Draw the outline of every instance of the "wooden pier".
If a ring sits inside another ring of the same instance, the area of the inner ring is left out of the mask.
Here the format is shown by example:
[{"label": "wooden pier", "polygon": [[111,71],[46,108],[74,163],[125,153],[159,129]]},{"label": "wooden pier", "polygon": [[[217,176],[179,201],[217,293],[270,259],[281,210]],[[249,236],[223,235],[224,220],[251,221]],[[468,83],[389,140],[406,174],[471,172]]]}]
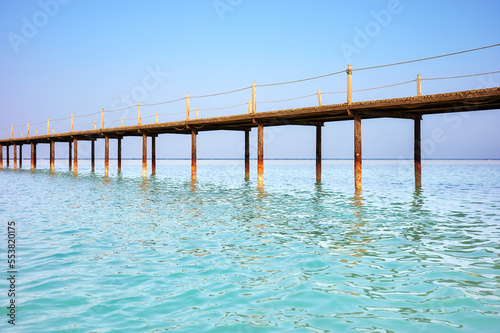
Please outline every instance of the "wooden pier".
[{"label": "wooden pier", "polygon": [[141,124],[140,109],[138,104],[138,124],[133,126],[125,126],[105,128],[101,111],[101,128],[92,130],[57,133],[50,133],[50,125],[47,121],[47,135],[29,136],[29,123],[27,137],[0,139],[0,168],[4,167],[4,146],[6,150],[6,166],[9,167],[10,155],[9,151],[11,146],[13,151],[13,168],[22,167],[22,145],[31,145],[31,170],[36,169],[37,157],[36,149],[38,144],[50,144],[50,170],[54,172],[55,142],[66,142],[69,146],[69,169],[78,172],[78,141],[91,141],[91,170],[95,171],[95,140],[105,139],[104,174],[109,175],[109,140],[113,139],[118,141],[118,150],[117,154],[118,172],[121,172],[121,141],[122,137],[137,136],[142,137],[142,175],[148,176],[148,160],[147,151],[148,137],[151,138],[152,152],[150,157],[152,174],[156,173],[156,137],[161,134],[170,133],[191,135],[191,178],[196,181],[197,157],[197,142],[198,134],[207,131],[227,130],[243,132],[245,143],[245,165],[244,176],[248,181],[250,174],[249,132],[254,128],[258,130],[257,176],[260,184],[264,179],[264,131],[266,127],[289,125],[314,126],[316,130],[316,181],[321,183],[322,141],[322,126],[327,122],[354,120],[354,170],[355,188],[361,188],[362,176],[361,125],[363,119],[386,118],[402,118],[414,121],[414,152],[415,186],[421,187],[421,121],[422,115],[500,109],[500,87],[421,96],[420,77],[417,78],[417,96],[412,97],[360,102],[352,102],[351,97],[352,90],[350,86],[352,71],[349,66],[347,73],[348,81],[347,102],[341,104],[323,105],[320,92],[318,89],[318,106],[290,109],[268,112],[257,112],[256,103],[255,82],[252,87],[252,99],[249,103],[249,113],[229,116],[198,119],[189,119],[189,95],[186,96],[186,120],[165,123]]}]

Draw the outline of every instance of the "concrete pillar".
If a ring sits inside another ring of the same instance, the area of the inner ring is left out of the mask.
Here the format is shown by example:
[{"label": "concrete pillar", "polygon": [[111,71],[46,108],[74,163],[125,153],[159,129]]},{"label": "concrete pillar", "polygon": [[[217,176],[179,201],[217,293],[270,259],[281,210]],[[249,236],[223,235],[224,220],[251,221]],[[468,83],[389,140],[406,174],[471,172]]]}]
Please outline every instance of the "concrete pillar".
[{"label": "concrete pillar", "polygon": [[72,142],[70,141],[68,142],[69,146],[68,157],[68,163],[69,169],[71,172],[72,168]]},{"label": "concrete pillar", "polygon": [[51,140],[50,143],[50,168],[51,172],[54,172],[55,168],[55,142]]},{"label": "concrete pillar", "polygon": [[15,144],[13,144],[13,166],[14,170],[17,169],[17,145]]},{"label": "concrete pillar", "polygon": [[150,138],[152,139],[151,157],[152,171],[152,175],[155,175],[156,171],[156,135],[154,135]]},{"label": "concrete pillar", "polygon": [[91,143],[91,172],[95,172],[95,140],[92,140]]}]

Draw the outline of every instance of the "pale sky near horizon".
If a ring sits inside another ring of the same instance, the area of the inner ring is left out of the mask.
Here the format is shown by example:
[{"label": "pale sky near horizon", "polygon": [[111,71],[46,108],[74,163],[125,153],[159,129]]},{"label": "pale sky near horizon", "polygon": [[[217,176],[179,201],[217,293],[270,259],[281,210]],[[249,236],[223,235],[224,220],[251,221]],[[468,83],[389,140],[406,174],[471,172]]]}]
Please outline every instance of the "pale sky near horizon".
[{"label": "pale sky near horizon", "polygon": [[[500,43],[500,1],[450,1],[385,0],[381,1],[266,1],[262,0],[152,1],[114,1],[42,0],[38,1],[0,1],[0,138],[8,138],[10,124],[16,125],[14,136],[26,135],[26,123],[31,122],[30,132],[46,133],[46,118],[57,119],[126,107],[137,103],[148,104],[183,98],[188,93],[192,96],[216,93],[247,87],[255,80],[257,85],[294,80],[345,70],[349,63],[358,68],[422,58]],[[500,158],[500,110],[460,114],[424,116],[422,124],[423,158]],[[419,73],[424,79],[499,71],[500,46],[479,51],[411,64],[353,73],[353,90],[414,80]],[[411,120],[376,119],[363,121],[363,158],[411,158],[413,154],[413,124]],[[312,126],[265,127],[265,158],[314,158],[315,130]],[[279,100],[313,94],[320,88],[322,92],[344,91],[347,75],[342,74],[295,84],[257,88],[258,102]],[[199,133],[198,157],[226,158],[243,157],[244,135],[240,132],[218,131]],[[323,130],[323,157],[328,158],[351,158],[353,154],[353,121],[327,123]],[[476,77],[422,82],[423,95],[500,86],[500,73]],[[247,106],[218,110],[203,110],[246,103],[251,96],[251,89],[236,93],[210,98],[191,99],[191,108],[200,107],[200,117],[247,113]],[[167,134],[157,138],[157,156],[163,158],[190,157],[190,136]],[[140,108],[144,123],[154,122],[154,113],[159,112],[159,122],[184,120],[186,104],[180,102]],[[354,102],[416,95],[416,83],[352,94]],[[317,105],[315,96],[292,101],[258,104],[256,112]],[[105,113],[106,126],[118,126],[121,115],[129,125],[136,124],[137,110],[133,109]],[[125,138],[123,144],[123,157],[141,157],[141,138]],[[92,129],[94,119],[100,124],[100,115],[75,118],[75,130]],[[346,94],[323,94],[323,104],[344,103]],[[52,122],[56,132],[69,132],[70,119]],[[67,156],[67,144],[56,144],[56,157]],[[256,131],[252,130],[252,157],[256,157]],[[88,158],[87,143],[81,143],[79,155]],[[48,145],[40,145],[39,157],[48,156]],[[97,145],[99,156],[103,155],[103,139]],[[111,140],[111,157],[115,156],[115,143]]]}]

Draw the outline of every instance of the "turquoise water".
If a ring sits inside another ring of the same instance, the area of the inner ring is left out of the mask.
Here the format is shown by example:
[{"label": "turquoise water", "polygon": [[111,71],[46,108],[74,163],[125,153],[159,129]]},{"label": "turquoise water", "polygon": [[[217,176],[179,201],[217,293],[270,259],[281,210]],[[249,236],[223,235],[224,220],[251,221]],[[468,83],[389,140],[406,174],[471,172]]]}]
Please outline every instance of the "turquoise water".
[{"label": "turquoise water", "polygon": [[415,191],[411,164],[403,161],[365,161],[363,165],[363,192],[353,191],[353,161],[323,161],[323,184],[314,184],[314,161],[265,161],[265,186],[257,187],[254,168],[250,182],[243,181],[243,161],[198,161],[198,183],[190,183],[190,161],[159,161],[156,176],[142,179],[140,161],[125,161],[122,175],[117,175],[113,160],[110,177],[104,177],[101,160],[95,174],[89,172],[89,161],[80,161],[78,177],[67,171],[67,162],[57,160],[57,173],[47,172],[47,161],[40,161],[38,171],[4,169],[0,171],[1,273],[7,277],[7,221],[15,220],[17,229],[17,308],[16,327],[7,324],[7,283],[4,277],[0,286],[2,304],[0,330],[11,329],[20,332],[161,332],[347,332],[498,332],[500,322],[500,161],[423,161],[423,189]]}]

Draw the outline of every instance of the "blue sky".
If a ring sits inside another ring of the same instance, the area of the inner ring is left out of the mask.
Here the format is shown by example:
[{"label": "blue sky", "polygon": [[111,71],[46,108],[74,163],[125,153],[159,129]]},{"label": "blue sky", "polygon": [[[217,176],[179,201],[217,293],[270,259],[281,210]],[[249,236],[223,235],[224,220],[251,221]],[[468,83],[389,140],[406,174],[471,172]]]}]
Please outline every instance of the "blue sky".
[{"label": "blue sky", "polygon": [[[10,124],[23,126],[15,128],[15,136],[26,135],[25,124],[86,114],[125,107],[136,103],[147,104],[182,98],[188,93],[192,96],[221,92],[250,86],[254,82],[262,84],[293,80],[345,70],[348,63],[357,68],[420,58],[500,43],[500,1],[412,1],[408,0],[372,1],[268,1],[251,0],[165,1],[114,1],[42,0],[38,1],[0,1],[0,129],[0,137],[7,138]],[[462,114],[425,116],[422,124],[423,158],[500,158],[500,112],[496,110]],[[413,80],[419,73],[425,78],[472,74],[499,70],[500,47],[424,62],[353,73],[353,90]],[[378,119],[363,121],[363,157],[368,158],[411,158],[413,153],[413,123],[409,120]],[[288,126],[265,129],[265,157],[270,158],[314,158],[315,129],[311,127]],[[320,88],[324,92],[343,91],[346,84],[345,73],[321,79],[275,87],[262,87],[257,90],[257,101],[272,101],[313,94]],[[239,132],[201,132],[198,137],[198,153],[200,157],[242,157],[243,134]],[[351,158],[353,154],[353,121],[326,123],[323,132],[323,157],[328,158]],[[500,73],[481,77],[423,82],[423,94],[429,94],[500,86]],[[160,135],[157,145],[157,157],[190,157],[190,136]],[[219,97],[191,100],[191,108],[209,109],[246,103],[250,97],[250,89],[242,92]],[[416,95],[415,83],[354,94],[354,101],[410,96]],[[143,118],[159,113],[159,121],[183,120],[186,105],[182,102],[140,108]],[[316,105],[317,98],[311,97],[294,101],[258,104],[258,111]],[[136,109],[105,113],[110,126],[117,126],[122,115],[126,124],[135,124]],[[140,138],[125,138],[123,157],[140,157]],[[200,117],[247,113],[246,105],[238,108],[215,111],[200,111]],[[75,118],[76,129],[90,129],[99,115]],[[345,94],[323,95],[323,104],[344,103]],[[54,121],[55,132],[68,132],[70,121]],[[46,133],[46,124],[31,125],[31,135],[37,127],[41,133]],[[65,157],[67,145],[56,148],[56,157]],[[256,156],[256,131],[252,131],[252,157]],[[85,142],[80,147],[81,157],[89,157]],[[40,145],[39,156],[47,155],[48,147]],[[98,154],[102,154],[104,143],[97,141]],[[143,119],[143,123],[154,122],[154,117]],[[111,142],[113,158],[115,144]]]}]

